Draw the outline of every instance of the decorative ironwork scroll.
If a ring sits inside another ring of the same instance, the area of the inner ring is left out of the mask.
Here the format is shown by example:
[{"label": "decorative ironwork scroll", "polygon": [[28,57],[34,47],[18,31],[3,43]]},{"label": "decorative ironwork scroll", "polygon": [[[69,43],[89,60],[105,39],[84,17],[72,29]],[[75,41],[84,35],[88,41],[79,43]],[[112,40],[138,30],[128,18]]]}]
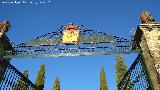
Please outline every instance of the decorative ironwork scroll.
[{"label": "decorative ironwork scroll", "polygon": [[[0,60],[0,65],[2,66],[3,62],[7,63],[7,65],[5,69],[5,71],[0,79],[0,90],[31,90],[35,89],[36,90],[36,86],[27,78],[21,73],[13,66],[9,63],[4,61]],[[2,69],[4,68],[0,68]]]},{"label": "decorative ironwork scroll", "polygon": [[95,55],[99,55],[118,54],[123,53],[127,54],[132,53],[136,53],[139,51],[135,50],[131,50],[132,38],[126,39],[115,36],[110,35],[106,33],[96,31],[92,30],[86,30],[78,29],[80,30],[79,35],[79,39],[78,43],[62,43],[62,37],[63,35],[62,30],[55,32],[48,33],[44,35],[42,35],[36,38],[21,44],[15,45],[16,44],[12,44],[12,47],[15,49],[11,51],[4,51],[5,53],[6,54],[2,56],[5,58],[14,58],[33,57],[52,57],[71,56],[78,56]]},{"label": "decorative ironwork scroll", "polygon": [[31,40],[21,44],[11,46],[15,49],[12,51],[5,51],[4,59],[5,58],[14,58],[31,57],[48,57],[52,56],[53,57],[70,56],[74,56],[93,55],[104,55],[111,54],[128,53],[139,52],[135,50],[131,50],[132,39],[126,39],[115,36],[110,35],[105,33],[99,32],[92,30],[81,30],[80,32],[79,39],[79,43],[65,43],[67,44],[62,43],[62,36],[63,34],[59,32],[54,32],[46,34]]},{"label": "decorative ironwork scroll", "polygon": [[63,27],[61,27],[57,32],[53,32],[42,35],[36,38],[20,44],[16,45],[17,44],[12,44],[13,50],[6,50],[2,53],[4,53],[3,58],[14,58],[33,57],[52,57],[71,56],[75,56],[94,55],[98,55],[117,54],[124,53],[126,54],[138,52],[137,50],[132,50],[131,47],[133,40],[132,38],[127,39],[118,37],[117,36],[113,36],[109,34],[97,31],[92,30],[88,30],[84,29],[81,27],[77,26],[72,23],[67,26]]},{"label": "decorative ironwork scroll", "polygon": [[118,86],[118,90],[154,90],[150,79],[148,73],[147,69],[146,68],[145,64],[143,60],[143,57],[139,54],[138,56],[127,72],[122,79]]}]

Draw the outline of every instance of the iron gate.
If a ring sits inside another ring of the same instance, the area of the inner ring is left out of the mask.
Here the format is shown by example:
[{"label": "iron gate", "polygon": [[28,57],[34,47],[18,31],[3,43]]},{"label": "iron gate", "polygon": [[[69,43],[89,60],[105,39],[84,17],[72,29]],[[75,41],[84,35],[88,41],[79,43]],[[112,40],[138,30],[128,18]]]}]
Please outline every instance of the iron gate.
[{"label": "iron gate", "polygon": [[0,66],[1,71],[0,74],[1,72],[0,83],[0,90],[35,90],[36,86],[27,78],[13,66],[9,63],[4,60],[5,61],[0,60],[0,64],[1,68]]},{"label": "iron gate", "polygon": [[148,73],[147,69],[146,68],[145,64],[143,60],[143,57],[139,54],[138,56],[127,72],[122,79],[118,86],[118,90],[154,90],[150,79]]}]

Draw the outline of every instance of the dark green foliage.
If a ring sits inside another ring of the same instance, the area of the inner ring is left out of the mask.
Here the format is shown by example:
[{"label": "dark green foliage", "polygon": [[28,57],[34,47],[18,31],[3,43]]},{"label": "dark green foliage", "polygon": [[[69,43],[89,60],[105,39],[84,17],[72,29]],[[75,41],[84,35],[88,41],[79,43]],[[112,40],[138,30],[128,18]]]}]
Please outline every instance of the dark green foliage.
[{"label": "dark green foliage", "polygon": [[45,66],[46,65],[42,64],[38,72],[37,78],[36,79],[35,84],[38,90],[43,90],[44,86],[45,78]]},{"label": "dark green foliage", "polygon": [[56,79],[54,83],[53,90],[60,90],[60,82],[58,77],[56,77]]},{"label": "dark green foliage", "polygon": [[[28,90],[28,83],[23,80],[22,81],[22,77],[21,79],[17,81],[16,85],[14,86],[12,90]],[[25,70],[23,73],[23,74],[27,79],[28,77],[28,70]]]},{"label": "dark green foliage", "polygon": [[100,73],[100,90],[108,90],[108,87],[106,79],[105,72],[103,66],[102,67]]},{"label": "dark green foliage", "polygon": [[116,83],[117,87],[123,77],[127,71],[127,69],[126,65],[122,56],[116,56],[116,62],[115,66],[116,72]]}]

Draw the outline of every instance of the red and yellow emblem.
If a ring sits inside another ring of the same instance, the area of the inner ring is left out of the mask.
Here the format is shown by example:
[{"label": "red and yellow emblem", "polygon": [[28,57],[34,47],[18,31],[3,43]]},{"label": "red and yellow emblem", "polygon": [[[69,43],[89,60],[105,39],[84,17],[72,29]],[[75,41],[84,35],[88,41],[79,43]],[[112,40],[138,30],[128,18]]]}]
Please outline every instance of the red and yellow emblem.
[{"label": "red and yellow emblem", "polygon": [[62,43],[73,43],[77,44],[79,40],[79,31],[77,26],[72,23],[70,23],[67,27],[66,25],[64,32],[63,30]]}]

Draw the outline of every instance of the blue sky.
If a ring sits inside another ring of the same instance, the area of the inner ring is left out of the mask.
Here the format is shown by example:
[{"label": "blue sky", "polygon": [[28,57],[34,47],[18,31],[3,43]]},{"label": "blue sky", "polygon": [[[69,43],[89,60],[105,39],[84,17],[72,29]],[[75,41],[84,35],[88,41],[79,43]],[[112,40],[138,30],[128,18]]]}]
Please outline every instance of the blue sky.
[{"label": "blue sky", "polygon": [[[50,0],[51,3],[40,4],[34,5],[36,4],[2,4],[1,1],[15,1],[13,0],[0,0],[0,20],[9,20],[13,26],[7,34],[11,41],[18,43],[24,42],[31,39],[43,34],[50,32],[55,31],[62,25],[66,25],[70,22],[74,22],[78,25],[83,25],[87,28],[96,30],[108,33],[122,37],[129,37],[130,31],[134,29],[140,22],[138,17],[142,11],[147,10],[151,12],[158,22],[160,19],[160,15],[159,11],[160,5],[160,1],[156,0],[96,0]],[[111,55],[103,56],[99,56],[87,56],[73,57],[51,58],[30,58],[12,59],[11,62],[18,70],[22,72],[27,69],[29,70],[29,79],[34,82],[36,75],[41,64],[46,64],[46,71],[45,90],[51,90],[56,76],[60,76],[61,86],[61,90],[99,90],[99,75],[101,66],[103,65],[105,70],[108,84],[109,90],[116,90],[114,63],[115,65],[115,55]],[[129,67],[136,58],[137,54],[132,54],[128,55],[123,55],[125,61]],[[34,0],[36,2],[40,2],[42,0]],[[27,1],[33,1],[33,0],[26,0]]]}]

